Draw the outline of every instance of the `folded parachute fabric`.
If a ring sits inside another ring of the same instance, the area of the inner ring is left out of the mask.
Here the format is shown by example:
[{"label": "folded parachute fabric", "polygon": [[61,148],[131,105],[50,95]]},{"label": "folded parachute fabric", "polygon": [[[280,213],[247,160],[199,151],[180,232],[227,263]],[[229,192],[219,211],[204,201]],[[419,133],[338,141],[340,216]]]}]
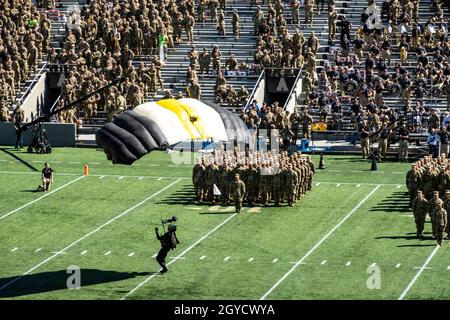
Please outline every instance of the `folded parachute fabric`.
[{"label": "folded parachute fabric", "polygon": [[163,150],[178,143],[195,140],[209,140],[227,142],[235,141],[239,143],[248,142],[249,133],[243,121],[236,115],[217,105],[189,98],[184,98],[179,100],[169,99],[146,103],[138,106],[132,110],[128,110],[118,115],[113,122],[105,124],[96,134],[96,141],[98,146],[102,147],[107,156],[113,163],[124,164],[131,164],[138,159],[154,150]]}]

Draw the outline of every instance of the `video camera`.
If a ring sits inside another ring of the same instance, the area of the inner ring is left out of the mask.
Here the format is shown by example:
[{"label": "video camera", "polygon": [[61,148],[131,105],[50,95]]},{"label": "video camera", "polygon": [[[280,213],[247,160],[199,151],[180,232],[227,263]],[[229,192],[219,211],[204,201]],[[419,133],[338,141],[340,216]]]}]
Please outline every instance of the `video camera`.
[{"label": "video camera", "polygon": [[161,220],[162,224],[176,222],[177,220],[176,216],[172,216],[171,218],[165,220]]}]

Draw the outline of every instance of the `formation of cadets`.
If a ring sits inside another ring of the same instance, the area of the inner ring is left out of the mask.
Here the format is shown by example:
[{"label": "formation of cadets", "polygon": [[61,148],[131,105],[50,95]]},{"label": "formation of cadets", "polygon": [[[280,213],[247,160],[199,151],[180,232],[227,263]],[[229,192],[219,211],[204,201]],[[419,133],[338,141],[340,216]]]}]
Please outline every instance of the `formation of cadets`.
[{"label": "formation of cadets", "polygon": [[[309,156],[302,156],[300,151],[289,156],[286,151],[277,152],[273,151],[263,152],[259,151],[251,152],[242,152],[236,146],[232,152],[227,152],[223,148],[198,159],[193,169],[192,179],[196,195],[196,200],[200,203],[206,203],[212,205],[220,203],[228,205],[233,201],[238,213],[243,201],[250,206],[257,204],[265,206],[272,202],[277,206],[285,203],[290,207],[302,198],[308,190],[312,190],[312,181],[315,171],[315,167]],[[220,192],[215,192],[215,185]]]},{"label": "formation of cadets", "polygon": [[450,226],[448,222],[450,218],[450,162],[447,155],[443,154],[435,159],[430,156],[426,156],[417,161],[408,172],[406,178],[406,182],[410,198],[410,204],[414,214],[417,231],[417,236],[421,239],[423,239],[424,226],[427,213],[431,219],[433,236],[441,246],[444,238],[444,231],[450,238]]}]

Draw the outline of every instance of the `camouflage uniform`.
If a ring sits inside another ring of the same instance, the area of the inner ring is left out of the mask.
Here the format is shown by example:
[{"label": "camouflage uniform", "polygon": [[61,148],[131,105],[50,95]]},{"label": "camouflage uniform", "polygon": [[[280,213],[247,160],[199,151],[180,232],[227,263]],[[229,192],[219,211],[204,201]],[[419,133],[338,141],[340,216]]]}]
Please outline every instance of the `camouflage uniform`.
[{"label": "camouflage uniform", "polygon": [[413,201],[412,204],[413,214],[414,214],[417,232],[417,235],[419,238],[423,238],[424,225],[429,206],[428,202],[421,192],[419,192]]}]

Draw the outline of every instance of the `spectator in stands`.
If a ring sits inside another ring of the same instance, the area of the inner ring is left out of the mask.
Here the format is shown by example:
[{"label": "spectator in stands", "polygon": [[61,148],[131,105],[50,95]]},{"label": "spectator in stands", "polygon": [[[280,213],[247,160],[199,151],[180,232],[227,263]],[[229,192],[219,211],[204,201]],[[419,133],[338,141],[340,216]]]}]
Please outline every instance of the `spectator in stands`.
[{"label": "spectator in stands", "polygon": [[427,144],[429,148],[429,154],[433,156],[433,157],[437,157],[439,149],[439,145],[440,141],[439,135],[434,128],[431,128],[427,138]]},{"label": "spectator in stands", "polygon": [[398,160],[400,161],[404,161],[406,162],[408,158],[408,150],[409,136],[409,132],[406,126],[406,123],[403,123],[402,126],[399,131],[399,139]]},{"label": "spectator in stands", "polygon": [[444,128],[443,126],[439,132],[440,149],[439,154],[445,154],[447,157],[449,153],[449,141],[448,130],[448,126],[445,126]]}]

